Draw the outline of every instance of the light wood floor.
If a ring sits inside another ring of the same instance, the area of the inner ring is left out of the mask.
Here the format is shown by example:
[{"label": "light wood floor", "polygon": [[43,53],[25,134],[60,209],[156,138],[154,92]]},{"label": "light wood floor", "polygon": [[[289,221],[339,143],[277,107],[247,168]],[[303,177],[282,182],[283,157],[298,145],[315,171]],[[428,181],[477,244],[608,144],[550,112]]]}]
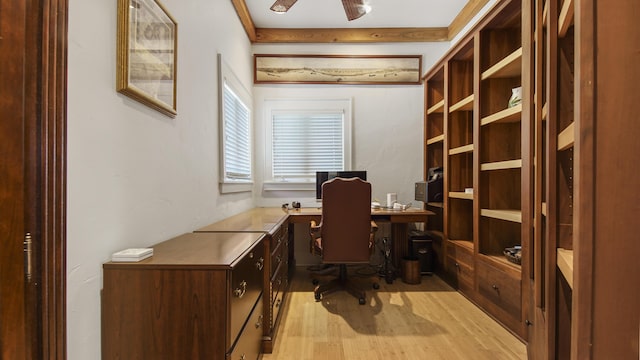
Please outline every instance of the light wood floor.
[{"label": "light wood floor", "polygon": [[[367,287],[367,304],[359,305],[357,299],[342,291],[327,295],[321,302],[314,302],[313,286],[305,268],[298,268],[292,281],[275,345],[273,354],[265,354],[263,359],[328,359],[332,360],[377,359],[391,360],[400,359],[526,359],[526,346],[478,308],[436,276],[423,276],[420,285],[408,285],[397,279],[391,285],[380,279],[380,289],[376,290]],[[354,278],[366,286],[370,283],[364,279]]]}]

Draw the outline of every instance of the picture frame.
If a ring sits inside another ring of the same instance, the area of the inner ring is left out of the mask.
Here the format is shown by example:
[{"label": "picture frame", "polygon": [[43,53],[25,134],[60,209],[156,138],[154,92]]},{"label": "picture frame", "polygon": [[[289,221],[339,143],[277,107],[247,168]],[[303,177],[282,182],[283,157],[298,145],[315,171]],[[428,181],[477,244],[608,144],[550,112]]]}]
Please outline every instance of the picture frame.
[{"label": "picture frame", "polygon": [[291,55],[258,54],[254,56],[254,84],[354,84],[377,85],[420,85],[422,73],[422,55]]},{"label": "picture frame", "polygon": [[116,83],[117,91],[168,116],[173,117],[177,115],[176,99],[177,49],[177,23],[158,0],[118,0],[117,53],[117,79]]}]

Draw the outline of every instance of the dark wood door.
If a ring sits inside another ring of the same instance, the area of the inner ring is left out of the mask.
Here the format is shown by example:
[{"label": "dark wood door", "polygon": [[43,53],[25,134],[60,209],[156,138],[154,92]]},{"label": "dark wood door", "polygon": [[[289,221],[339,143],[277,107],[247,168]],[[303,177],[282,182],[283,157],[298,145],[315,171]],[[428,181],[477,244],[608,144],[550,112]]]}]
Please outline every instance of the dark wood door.
[{"label": "dark wood door", "polygon": [[17,51],[25,48],[25,4],[21,1],[2,0],[0,15],[0,108],[3,115],[0,124],[0,182],[0,280],[0,348],[3,359],[26,359],[28,352],[27,340],[26,286],[23,247],[25,224],[24,214],[25,192],[24,120],[24,105],[25,51]]},{"label": "dark wood door", "polygon": [[[0,359],[65,359],[65,353],[65,237],[65,192],[66,74],[67,2],[62,0],[0,0]],[[32,239],[30,256],[23,250],[26,238]]]}]

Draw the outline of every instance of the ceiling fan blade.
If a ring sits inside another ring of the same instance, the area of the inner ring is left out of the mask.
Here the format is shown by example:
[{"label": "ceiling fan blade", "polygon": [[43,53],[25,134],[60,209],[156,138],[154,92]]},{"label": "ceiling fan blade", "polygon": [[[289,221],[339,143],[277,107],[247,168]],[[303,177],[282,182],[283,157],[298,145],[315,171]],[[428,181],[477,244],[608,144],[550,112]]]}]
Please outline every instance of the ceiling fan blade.
[{"label": "ceiling fan blade", "polygon": [[274,4],[272,5],[270,9],[275,12],[282,13],[287,12],[291,6],[292,7],[297,1],[298,0],[276,0]]},{"label": "ceiling fan blade", "polygon": [[343,6],[347,17],[349,21],[357,19],[366,14],[370,11],[370,7],[365,4],[365,0],[342,0]]}]

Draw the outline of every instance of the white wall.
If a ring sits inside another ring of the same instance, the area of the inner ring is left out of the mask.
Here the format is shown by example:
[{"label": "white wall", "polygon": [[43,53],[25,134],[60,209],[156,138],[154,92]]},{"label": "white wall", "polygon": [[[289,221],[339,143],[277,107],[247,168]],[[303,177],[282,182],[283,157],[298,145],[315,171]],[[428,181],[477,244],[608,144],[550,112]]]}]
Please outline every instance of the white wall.
[{"label": "white wall", "polygon": [[178,23],[179,34],[178,38],[177,103],[178,117],[172,119],[115,92],[116,26],[117,0],[70,0],[69,5],[68,99],[68,202],[67,235],[67,294],[68,360],[100,359],[100,290],[102,286],[102,263],[108,261],[112,252],[129,247],[144,247],[178,235],[252,207],[254,203],[251,193],[220,196],[218,189],[218,171],[217,78],[216,53],[221,52],[247,87],[251,89],[252,77],[251,46],[229,1],[162,0],[163,4]]},{"label": "white wall", "polygon": [[[192,230],[257,205],[275,205],[301,199],[300,194],[288,194],[283,197],[267,198],[261,192],[221,195],[218,190],[217,53],[221,53],[247,88],[252,89],[252,53],[379,54],[423,54],[424,60],[423,73],[448,49],[449,43],[385,45],[261,45],[252,47],[247,39],[230,1],[162,0],[164,5],[178,23],[178,116],[173,120],[116,92],[116,0],[69,0],[68,96],[67,321],[68,360],[100,359],[100,291],[102,287],[102,263],[108,261],[111,253],[124,248],[148,246]],[[351,97],[354,105],[354,167],[368,170],[375,197],[382,200],[387,192],[397,192],[400,202],[412,201],[414,182],[422,179],[423,86],[254,86],[254,113],[259,115],[264,98]],[[256,170],[262,169],[261,156],[264,136],[260,118],[256,118]]]},{"label": "white wall", "polygon": [[[353,107],[353,169],[367,170],[367,178],[372,184],[373,197],[386,202],[386,192],[398,192],[398,202],[405,203],[413,201],[414,183],[423,179],[423,85],[254,85],[254,111],[256,118],[256,169],[263,169],[265,149],[264,104],[265,99],[351,98]],[[423,55],[423,73],[435,63],[449,47],[449,42],[423,44],[368,44],[254,45],[253,53],[306,54],[390,55]],[[315,192],[264,192],[261,187],[262,173],[258,173],[257,204],[264,206],[272,206],[297,200],[302,202],[303,206],[315,204]]]}]

